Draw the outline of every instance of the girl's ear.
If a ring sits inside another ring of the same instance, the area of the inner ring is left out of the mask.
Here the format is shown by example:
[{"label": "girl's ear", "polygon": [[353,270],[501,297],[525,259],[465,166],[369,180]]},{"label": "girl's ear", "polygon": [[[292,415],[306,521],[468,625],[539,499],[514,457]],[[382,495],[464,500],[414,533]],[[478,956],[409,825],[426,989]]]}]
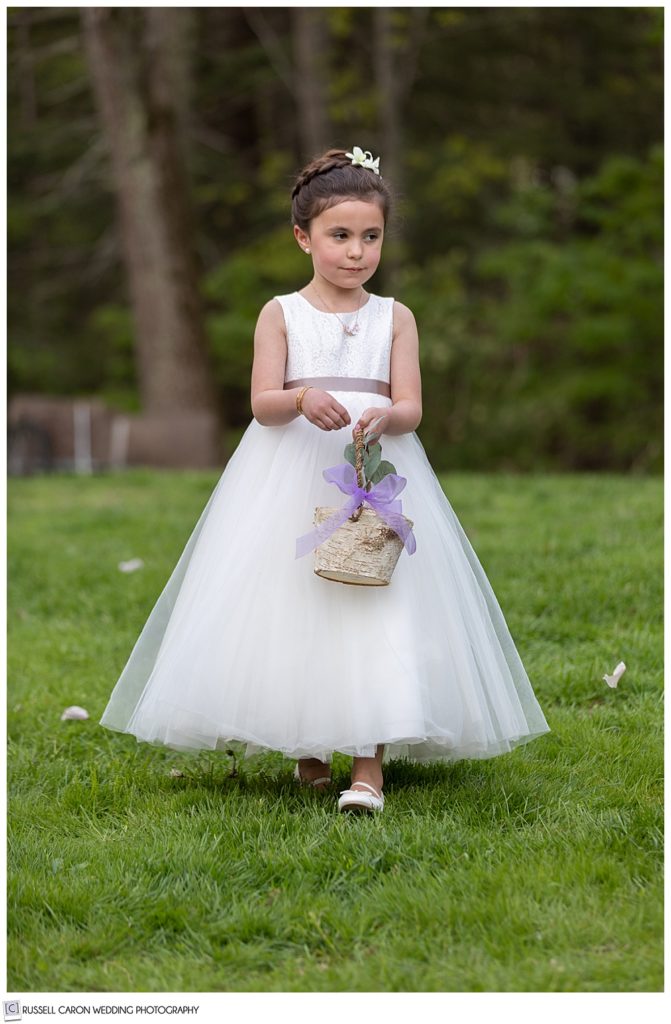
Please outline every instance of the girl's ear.
[{"label": "girl's ear", "polygon": [[300,247],[305,251],[309,252],[310,248],[310,241],[309,237],[298,225],[294,225],[294,235],[297,240]]}]

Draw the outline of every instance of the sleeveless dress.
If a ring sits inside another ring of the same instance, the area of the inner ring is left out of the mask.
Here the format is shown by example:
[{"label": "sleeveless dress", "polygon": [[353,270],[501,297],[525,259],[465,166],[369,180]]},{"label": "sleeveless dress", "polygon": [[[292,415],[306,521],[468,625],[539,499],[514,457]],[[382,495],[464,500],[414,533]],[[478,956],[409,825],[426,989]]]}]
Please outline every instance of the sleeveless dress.
[{"label": "sleeveless dress", "polygon": [[383,762],[397,757],[419,762],[492,757],[549,731],[493,590],[429,462],[416,432],[381,436],[382,454],[408,482],[400,495],[403,513],[414,522],[415,552],[402,551],[388,586],[356,586],[326,580],[314,574],[314,553],[296,557],[296,538],[312,530],[315,506],[341,507],[348,497],[321,476],[324,469],[341,464],[357,418],[367,407],[390,407],[390,360],[393,332],[393,298],[372,295],[359,311],[359,333],[347,337],[339,320],[352,323],[357,313],[325,314],[297,292],[276,296],[283,309],[287,333],[286,387],[314,381],[348,409],[352,423],[338,430],[324,431],[300,416],[283,426],[263,426],[253,418],[220,477],[132,651],[99,724],[176,750],[232,749],[246,758],[271,749],[292,758],[317,757],[330,764],[333,752],[374,757],[378,743],[385,743]]}]

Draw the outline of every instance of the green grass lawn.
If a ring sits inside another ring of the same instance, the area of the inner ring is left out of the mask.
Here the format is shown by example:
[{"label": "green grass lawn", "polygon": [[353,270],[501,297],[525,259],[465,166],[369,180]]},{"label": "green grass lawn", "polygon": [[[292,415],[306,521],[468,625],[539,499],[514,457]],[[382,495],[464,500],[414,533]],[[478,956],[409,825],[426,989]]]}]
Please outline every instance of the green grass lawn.
[{"label": "green grass lawn", "polygon": [[[335,796],[297,788],[291,777],[293,763],[274,751],[241,763],[222,753],[181,753],[145,744],[97,725],[109,694],[220,473],[135,472],[8,481],[8,776],[8,990],[24,992],[369,991],[661,991],[663,987],[663,665],[662,480],[593,475],[526,477],[449,474],[441,482],[492,583],[551,729],[549,734],[494,759],[419,766],[398,760],[385,765],[385,811],[374,819],[338,815]],[[348,786],[350,760],[336,753],[333,772],[339,789]],[[88,708],[88,722],[60,722],[60,713],[71,703]],[[621,659],[628,667],[616,690],[602,680]],[[116,564],[137,555],[146,561],[143,570],[123,575]]]}]

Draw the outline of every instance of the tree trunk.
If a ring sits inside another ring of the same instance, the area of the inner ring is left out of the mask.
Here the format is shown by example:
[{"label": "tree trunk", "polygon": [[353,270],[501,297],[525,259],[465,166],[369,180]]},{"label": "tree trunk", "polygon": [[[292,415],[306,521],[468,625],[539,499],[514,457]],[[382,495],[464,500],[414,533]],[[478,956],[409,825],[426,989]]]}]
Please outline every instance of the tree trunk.
[{"label": "tree trunk", "polygon": [[184,123],[186,116],[188,69],[187,54],[191,13],[189,8],[82,8],[84,36],[92,80],[111,159],[119,212],[121,237],[135,322],[139,384],[144,410],[149,413],[173,413],[198,409],[218,418],[215,389],[207,358],[203,315],[200,299],[189,194]]},{"label": "tree trunk", "polygon": [[396,189],[402,192],[400,155],[401,149],[401,130],[399,112],[399,69],[394,67],[394,58],[392,36],[391,11],[384,7],[375,7],[373,11],[374,23],[374,64],[378,98],[382,145],[387,172]]},{"label": "tree trunk", "polygon": [[35,128],[38,120],[35,73],[31,37],[32,11],[20,8],[14,13],[17,27],[16,56],[20,102],[21,127],[23,131],[29,131]]},{"label": "tree trunk", "polygon": [[330,145],[330,126],[326,101],[327,90],[325,60],[328,44],[327,24],[324,10],[319,8],[292,7],[293,42],[295,69],[294,77],[295,95],[298,111],[299,140],[303,159],[308,160],[317,155]]},{"label": "tree trunk", "polygon": [[[374,67],[379,107],[378,111],[381,142],[381,173],[389,178],[394,191],[400,198],[403,194],[401,155],[402,137],[399,108],[400,100],[399,68],[394,66],[391,17],[392,13],[388,8],[376,7],[373,12]],[[402,218],[398,219],[396,230],[386,244],[384,275],[385,286],[393,278],[401,263],[403,242],[401,228]]]}]

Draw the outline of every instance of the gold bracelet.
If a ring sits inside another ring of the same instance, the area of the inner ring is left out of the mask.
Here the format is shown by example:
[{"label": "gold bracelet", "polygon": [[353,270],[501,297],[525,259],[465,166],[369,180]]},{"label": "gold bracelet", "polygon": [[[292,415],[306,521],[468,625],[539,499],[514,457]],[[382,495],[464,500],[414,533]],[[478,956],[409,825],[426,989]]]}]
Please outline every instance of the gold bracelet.
[{"label": "gold bracelet", "polygon": [[302,402],[305,392],[313,386],[303,386],[300,391],[296,397],[296,407],[299,414],[303,414],[302,406]]}]

